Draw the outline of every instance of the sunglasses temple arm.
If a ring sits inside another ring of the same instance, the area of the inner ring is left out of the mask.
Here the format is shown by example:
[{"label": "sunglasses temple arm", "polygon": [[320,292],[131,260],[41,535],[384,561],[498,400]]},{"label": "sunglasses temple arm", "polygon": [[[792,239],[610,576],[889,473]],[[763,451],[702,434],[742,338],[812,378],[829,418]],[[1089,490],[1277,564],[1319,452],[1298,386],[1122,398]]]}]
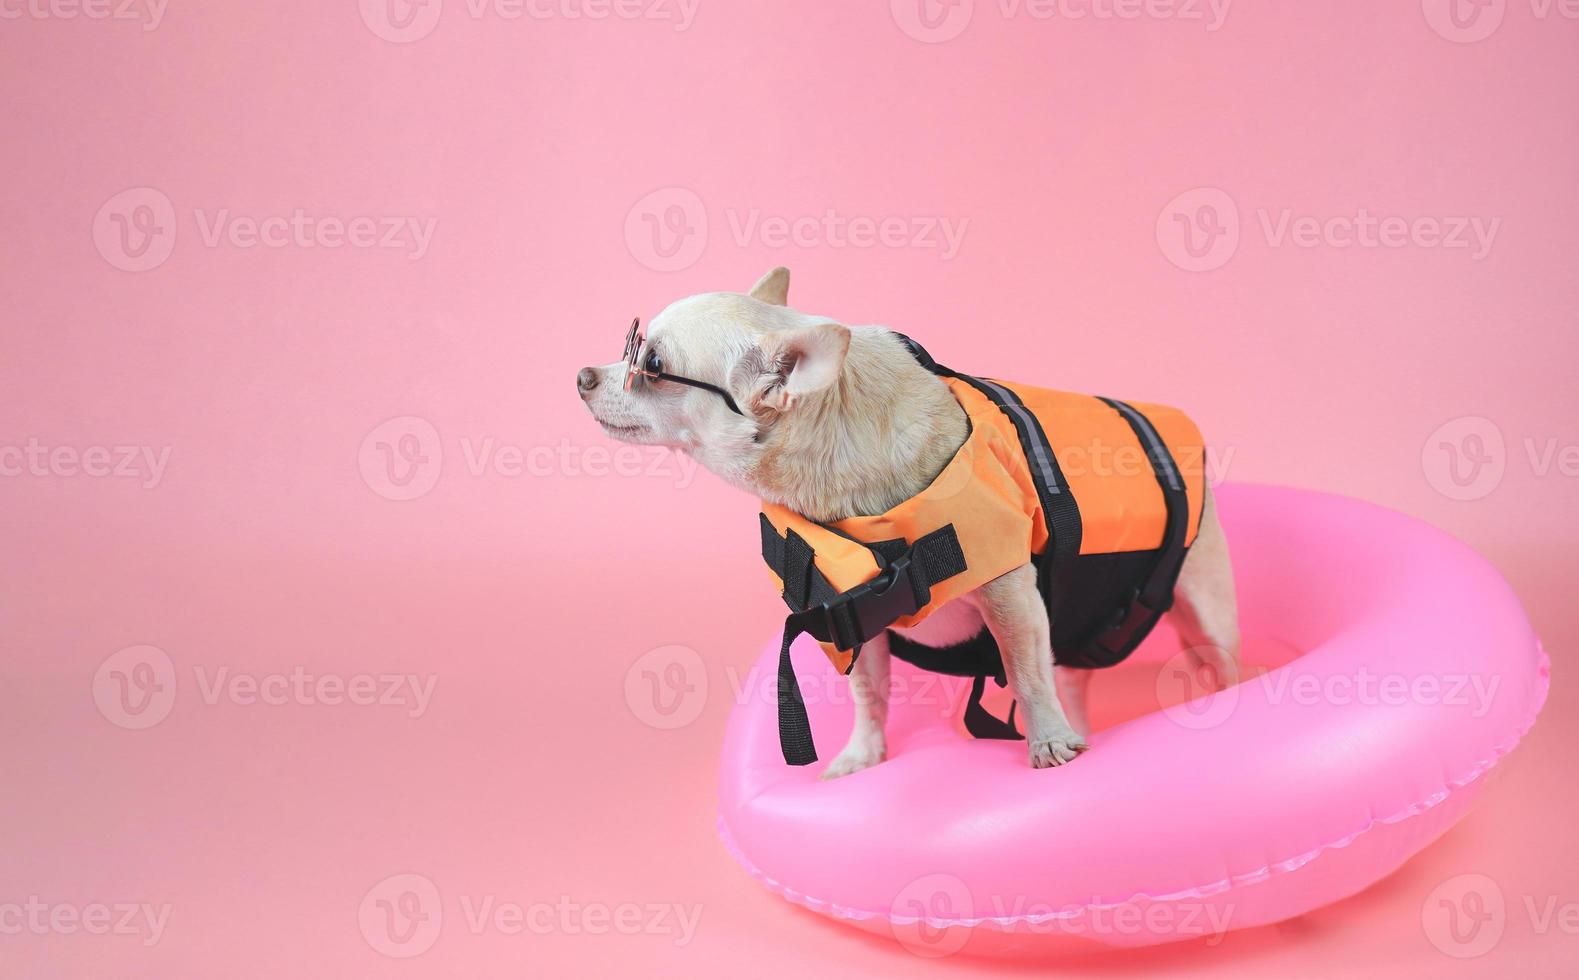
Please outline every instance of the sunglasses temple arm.
[{"label": "sunglasses temple arm", "polygon": [[666,380],[686,385],[703,390],[709,391],[722,397],[725,401],[727,406],[735,413],[744,417],[745,413],[741,411],[730,394],[722,388],[708,383],[664,373],[660,373],[656,376],[662,380]]}]

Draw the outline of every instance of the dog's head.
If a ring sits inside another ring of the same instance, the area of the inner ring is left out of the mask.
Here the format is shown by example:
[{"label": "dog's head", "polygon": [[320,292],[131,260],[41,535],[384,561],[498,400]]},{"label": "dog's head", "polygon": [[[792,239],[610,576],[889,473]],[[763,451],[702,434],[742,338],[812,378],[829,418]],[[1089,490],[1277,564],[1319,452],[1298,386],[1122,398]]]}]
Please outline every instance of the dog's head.
[{"label": "dog's head", "polygon": [[623,441],[681,449],[724,478],[757,491],[748,477],[761,459],[775,430],[795,415],[814,412],[819,399],[839,382],[850,343],[850,330],[842,324],[798,312],[786,306],[790,272],[781,266],[766,274],[748,293],[712,293],[695,295],[673,303],[652,320],[643,340],[626,360],[579,370],[578,391],[592,414],[610,436]]}]

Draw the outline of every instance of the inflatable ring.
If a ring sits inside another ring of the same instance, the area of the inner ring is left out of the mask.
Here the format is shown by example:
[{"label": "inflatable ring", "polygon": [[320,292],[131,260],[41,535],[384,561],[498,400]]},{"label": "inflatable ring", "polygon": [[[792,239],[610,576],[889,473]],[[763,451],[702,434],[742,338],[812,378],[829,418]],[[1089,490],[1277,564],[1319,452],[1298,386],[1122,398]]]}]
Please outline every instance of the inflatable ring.
[{"label": "inflatable ring", "polygon": [[1142,946],[1277,922],[1352,895],[1391,872],[1461,818],[1491,769],[1530,728],[1545,699],[1549,664],[1517,599],[1495,569],[1459,541],[1412,518],[1346,498],[1274,487],[1227,485],[1216,494],[1237,573],[1246,670],[1236,688],[1188,697],[1175,633],[1161,625],[1130,661],[1093,679],[1091,751],[1057,770],[1029,769],[1023,742],[975,741],[961,735],[954,720],[970,682],[917,671],[895,660],[886,763],[830,782],[817,777],[850,732],[852,712],[844,683],[806,636],[793,652],[823,764],[795,769],[780,758],[773,693],[778,639],[763,652],[730,719],[723,753],[719,828],[727,848],[755,878],[793,903],[898,940],[924,956],[1074,945]]}]

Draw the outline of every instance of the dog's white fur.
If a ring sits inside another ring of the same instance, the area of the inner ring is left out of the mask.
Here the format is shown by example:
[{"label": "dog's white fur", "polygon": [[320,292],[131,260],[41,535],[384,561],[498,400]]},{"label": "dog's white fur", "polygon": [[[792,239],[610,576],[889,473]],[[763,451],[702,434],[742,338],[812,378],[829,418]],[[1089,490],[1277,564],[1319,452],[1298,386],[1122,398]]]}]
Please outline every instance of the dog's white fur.
[{"label": "dog's white fur", "polygon": [[[661,380],[623,390],[624,361],[581,370],[577,387],[593,415],[611,436],[628,442],[673,446],[736,486],[823,523],[887,510],[926,487],[954,455],[969,434],[964,412],[944,383],[919,365],[893,333],[882,327],[851,327],[787,307],[789,270],[776,267],[747,294],[703,293],[674,302],[652,321],[640,359],[655,351],[665,372],[718,385],[729,391],[746,416],[735,415],[716,394]],[[933,646],[969,639],[985,624],[999,644],[1011,689],[1020,706],[1033,768],[1063,765],[1088,748],[1086,694],[1092,671],[1054,666],[1049,620],[1029,562],[949,604],[904,634]],[[1209,489],[1198,535],[1182,566],[1171,616],[1192,665],[1219,687],[1237,683],[1239,637],[1231,563]],[[890,655],[886,635],[865,644],[850,677],[857,714],[850,741],[823,774],[830,779],[870,767],[884,759]]]}]

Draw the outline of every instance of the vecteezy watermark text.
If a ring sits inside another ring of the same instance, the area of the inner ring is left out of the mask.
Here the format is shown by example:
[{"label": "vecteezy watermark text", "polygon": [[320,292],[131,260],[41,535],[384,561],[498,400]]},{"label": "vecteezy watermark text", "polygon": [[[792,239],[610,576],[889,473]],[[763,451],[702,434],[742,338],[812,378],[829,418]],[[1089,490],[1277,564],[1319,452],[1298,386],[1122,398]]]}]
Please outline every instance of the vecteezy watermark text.
[{"label": "vecteezy watermark text", "polygon": [[226,207],[211,212],[197,207],[193,213],[204,245],[213,249],[225,243],[239,249],[268,248],[380,249],[405,251],[410,260],[420,260],[430,248],[437,219],[406,216],[355,216],[347,218],[331,215],[312,215],[298,207],[287,215],[258,216],[234,214]]},{"label": "vecteezy watermark text", "polygon": [[1209,647],[1181,651],[1163,664],[1155,679],[1155,696],[1164,716],[1182,727],[1194,730],[1214,729],[1233,716],[1246,692],[1256,691],[1266,704],[1295,708],[1356,705],[1366,707],[1397,708],[1412,707],[1466,709],[1471,718],[1482,718],[1491,712],[1504,678],[1499,674],[1453,671],[1412,673],[1378,672],[1362,664],[1354,671],[1328,674],[1310,673],[1298,660],[1275,670],[1246,666],[1247,676],[1238,684],[1226,687],[1207,665],[1215,658],[1199,655]]},{"label": "vecteezy watermark text", "polygon": [[[431,216],[379,214],[342,215],[309,212],[299,207],[282,214],[243,214],[226,207],[213,208],[197,207],[190,214],[204,248],[228,247],[243,251],[262,249],[378,250],[404,253],[409,260],[420,260],[430,251],[438,220]],[[92,225],[92,238],[102,258],[113,267],[128,272],[145,272],[164,264],[175,250],[180,219],[174,202],[159,189],[135,186],[112,196],[99,208]]]},{"label": "vecteezy watermark text", "polygon": [[[1501,217],[1473,215],[1409,215],[1379,213],[1365,206],[1335,214],[1300,214],[1289,208],[1257,207],[1250,228],[1257,231],[1268,248],[1389,250],[1412,249],[1467,253],[1474,262],[1489,257],[1502,224]],[[1164,257],[1183,270],[1195,272],[1210,271],[1226,265],[1235,255],[1246,232],[1236,200],[1220,188],[1202,187],[1182,192],[1161,209],[1156,222],[1156,239]]]},{"label": "vecteezy watermark text", "polygon": [[1497,880],[1483,873],[1464,873],[1443,881],[1426,896],[1421,906],[1421,925],[1427,939],[1439,952],[1456,959],[1472,959],[1485,956],[1500,944],[1516,908],[1523,912],[1525,925],[1534,936],[1548,936],[1555,933],[1565,938],[1579,936],[1579,902],[1553,893],[1525,893],[1517,904],[1512,903]]},{"label": "vecteezy watermark text", "polygon": [[160,26],[168,6],[168,0],[0,0],[0,20],[66,21],[79,19],[111,21],[141,22],[143,32],[151,32]]},{"label": "vecteezy watermark text", "polygon": [[1231,926],[1235,910],[1234,903],[1184,901],[1156,902],[1139,899],[1109,905],[1093,897],[1091,903],[1061,906],[1022,895],[992,894],[983,904],[962,877],[941,871],[916,878],[901,888],[890,905],[889,920],[895,938],[905,950],[924,958],[938,959],[956,954],[966,946],[979,923],[990,920],[1015,922],[1016,931],[1043,936],[1058,934],[1101,937],[1164,936],[1177,939],[1206,938],[1206,945],[1217,946]]},{"label": "vecteezy watermark text", "polygon": [[[507,23],[529,20],[599,21],[614,20],[673,24],[676,32],[687,31],[694,23],[700,0],[464,0],[463,11],[474,22],[489,20]],[[439,25],[445,0],[359,0],[364,25],[378,38],[397,44],[411,43],[427,37]]]},{"label": "vecteezy watermark text", "polygon": [[[703,910],[702,905],[662,902],[582,900],[564,893],[551,900],[514,901],[491,894],[461,894],[456,901],[466,933],[476,936],[492,933],[500,935],[669,936],[676,947],[689,946],[696,934]],[[439,939],[446,920],[454,921],[436,883],[423,874],[405,873],[390,876],[377,883],[362,897],[357,918],[365,941],[378,953],[393,958],[412,958],[428,951]]]},{"label": "vecteezy watermark text", "polygon": [[[1483,499],[1497,489],[1508,470],[1510,455],[1502,430],[1494,421],[1481,416],[1461,416],[1441,424],[1427,437],[1421,451],[1421,467],[1429,486],[1444,496],[1460,502]],[[1530,475],[1542,479],[1554,475],[1570,479],[1579,478],[1579,438],[1562,439],[1551,434],[1541,438],[1526,436],[1521,442]]]},{"label": "vecteezy watermark text", "polygon": [[[1510,8],[1521,6],[1509,0],[1421,0],[1421,9],[1426,21],[1440,36],[1455,43],[1466,44],[1478,42],[1490,37],[1500,28]],[[1528,0],[1527,5],[1534,20],[1545,22],[1557,17],[1570,22],[1579,21],[1579,0]]]},{"label": "vecteezy watermark text", "polygon": [[92,903],[49,902],[34,894],[20,902],[0,902],[0,935],[13,936],[27,934],[38,936],[87,934],[97,936],[141,936],[142,945],[151,947],[159,942],[168,923],[172,908],[170,903],[154,904],[142,902]]},{"label": "vecteezy watermark text", "polygon": [[[859,214],[826,208],[819,212],[775,213],[756,207],[730,206],[724,207],[725,223],[734,246],[741,248],[759,247],[778,250],[790,248],[907,250],[933,253],[945,261],[954,259],[962,249],[971,218],[936,214]],[[628,251],[639,263],[655,271],[674,272],[691,267],[703,256],[710,238],[709,210],[699,194],[685,187],[664,187],[645,195],[628,210],[623,230]]]},{"label": "vecteezy watermark text", "polygon": [[[225,702],[240,707],[278,707],[290,705],[335,708],[343,706],[395,709],[414,719],[424,717],[432,702],[438,677],[434,673],[310,671],[300,664],[286,671],[242,672],[228,666],[210,667],[198,664],[191,670],[200,703],[211,707]],[[92,697],[102,716],[119,727],[136,730],[150,728],[167,718],[175,706],[180,684],[174,661],[163,649],[149,645],[135,645],[116,652],[102,662],[92,680]]]},{"label": "vecteezy watermark text", "polygon": [[[1143,20],[1203,24],[1206,32],[1216,32],[1226,22],[1233,0],[990,0],[1002,20],[1027,20],[1040,22],[1131,21]],[[893,20],[905,34],[921,42],[934,44],[954,40],[970,25],[978,5],[987,8],[989,0],[889,0]]]},{"label": "vecteezy watermark text", "polygon": [[694,938],[702,912],[701,905],[663,903],[579,901],[562,894],[552,901],[520,902],[500,899],[494,895],[474,896],[461,895],[459,903],[467,929],[475,936],[491,931],[506,935],[645,935],[672,936],[674,946],[686,947]]},{"label": "vecteezy watermark text", "polygon": [[223,701],[240,706],[264,705],[338,706],[342,705],[399,707],[412,719],[423,717],[431,703],[437,680],[437,674],[393,673],[314,673],[299,665],[288,672],[249,673],[232,671],[228,666],[211,671],[197,664],[193,669],[201,700],[210,707]]},{"label": "vecteezy watermark text", "polygon": [[137,480],[142,489],[154,489],[161,482],[171,455],[171,446],[156,447],[132,444],[75,446],[63,445],[47,446],[38,436],[30,436],[24,445],[0,445],[0,477],[79,477]]},{"label": "vecteezy watermark text", "polygon": [[[562,438],[558,443],[525,446],[501,441],[491,436],[467,436],[458,439],[462,469],[471,478],[609,478],[666,480],[682,491],[693,483],[700,467],[692,457],[660,446],[596,443],[581,445]],[[447,451],[435,425],[418,416],[402,416],[380,423],[365,436],[358,452],[358,467],[366,485],[378,495],[391,500],[411,500],[425,495],[439,483]]]},{"label": "vecteezy watermark text", "polygon": [[946,216],[889,216],[844,215],[831,208],[822,213],[791,216],[764,213],[758,208],[742,209],[730,208],[726,212],[732,238],[738,247],[747,247],[756,244],[773,249],[792,247],[806,248],[905,249],[937,252],[942,259],[949,260],[958,254],[970,222],[969,217],[953,218]]}]

